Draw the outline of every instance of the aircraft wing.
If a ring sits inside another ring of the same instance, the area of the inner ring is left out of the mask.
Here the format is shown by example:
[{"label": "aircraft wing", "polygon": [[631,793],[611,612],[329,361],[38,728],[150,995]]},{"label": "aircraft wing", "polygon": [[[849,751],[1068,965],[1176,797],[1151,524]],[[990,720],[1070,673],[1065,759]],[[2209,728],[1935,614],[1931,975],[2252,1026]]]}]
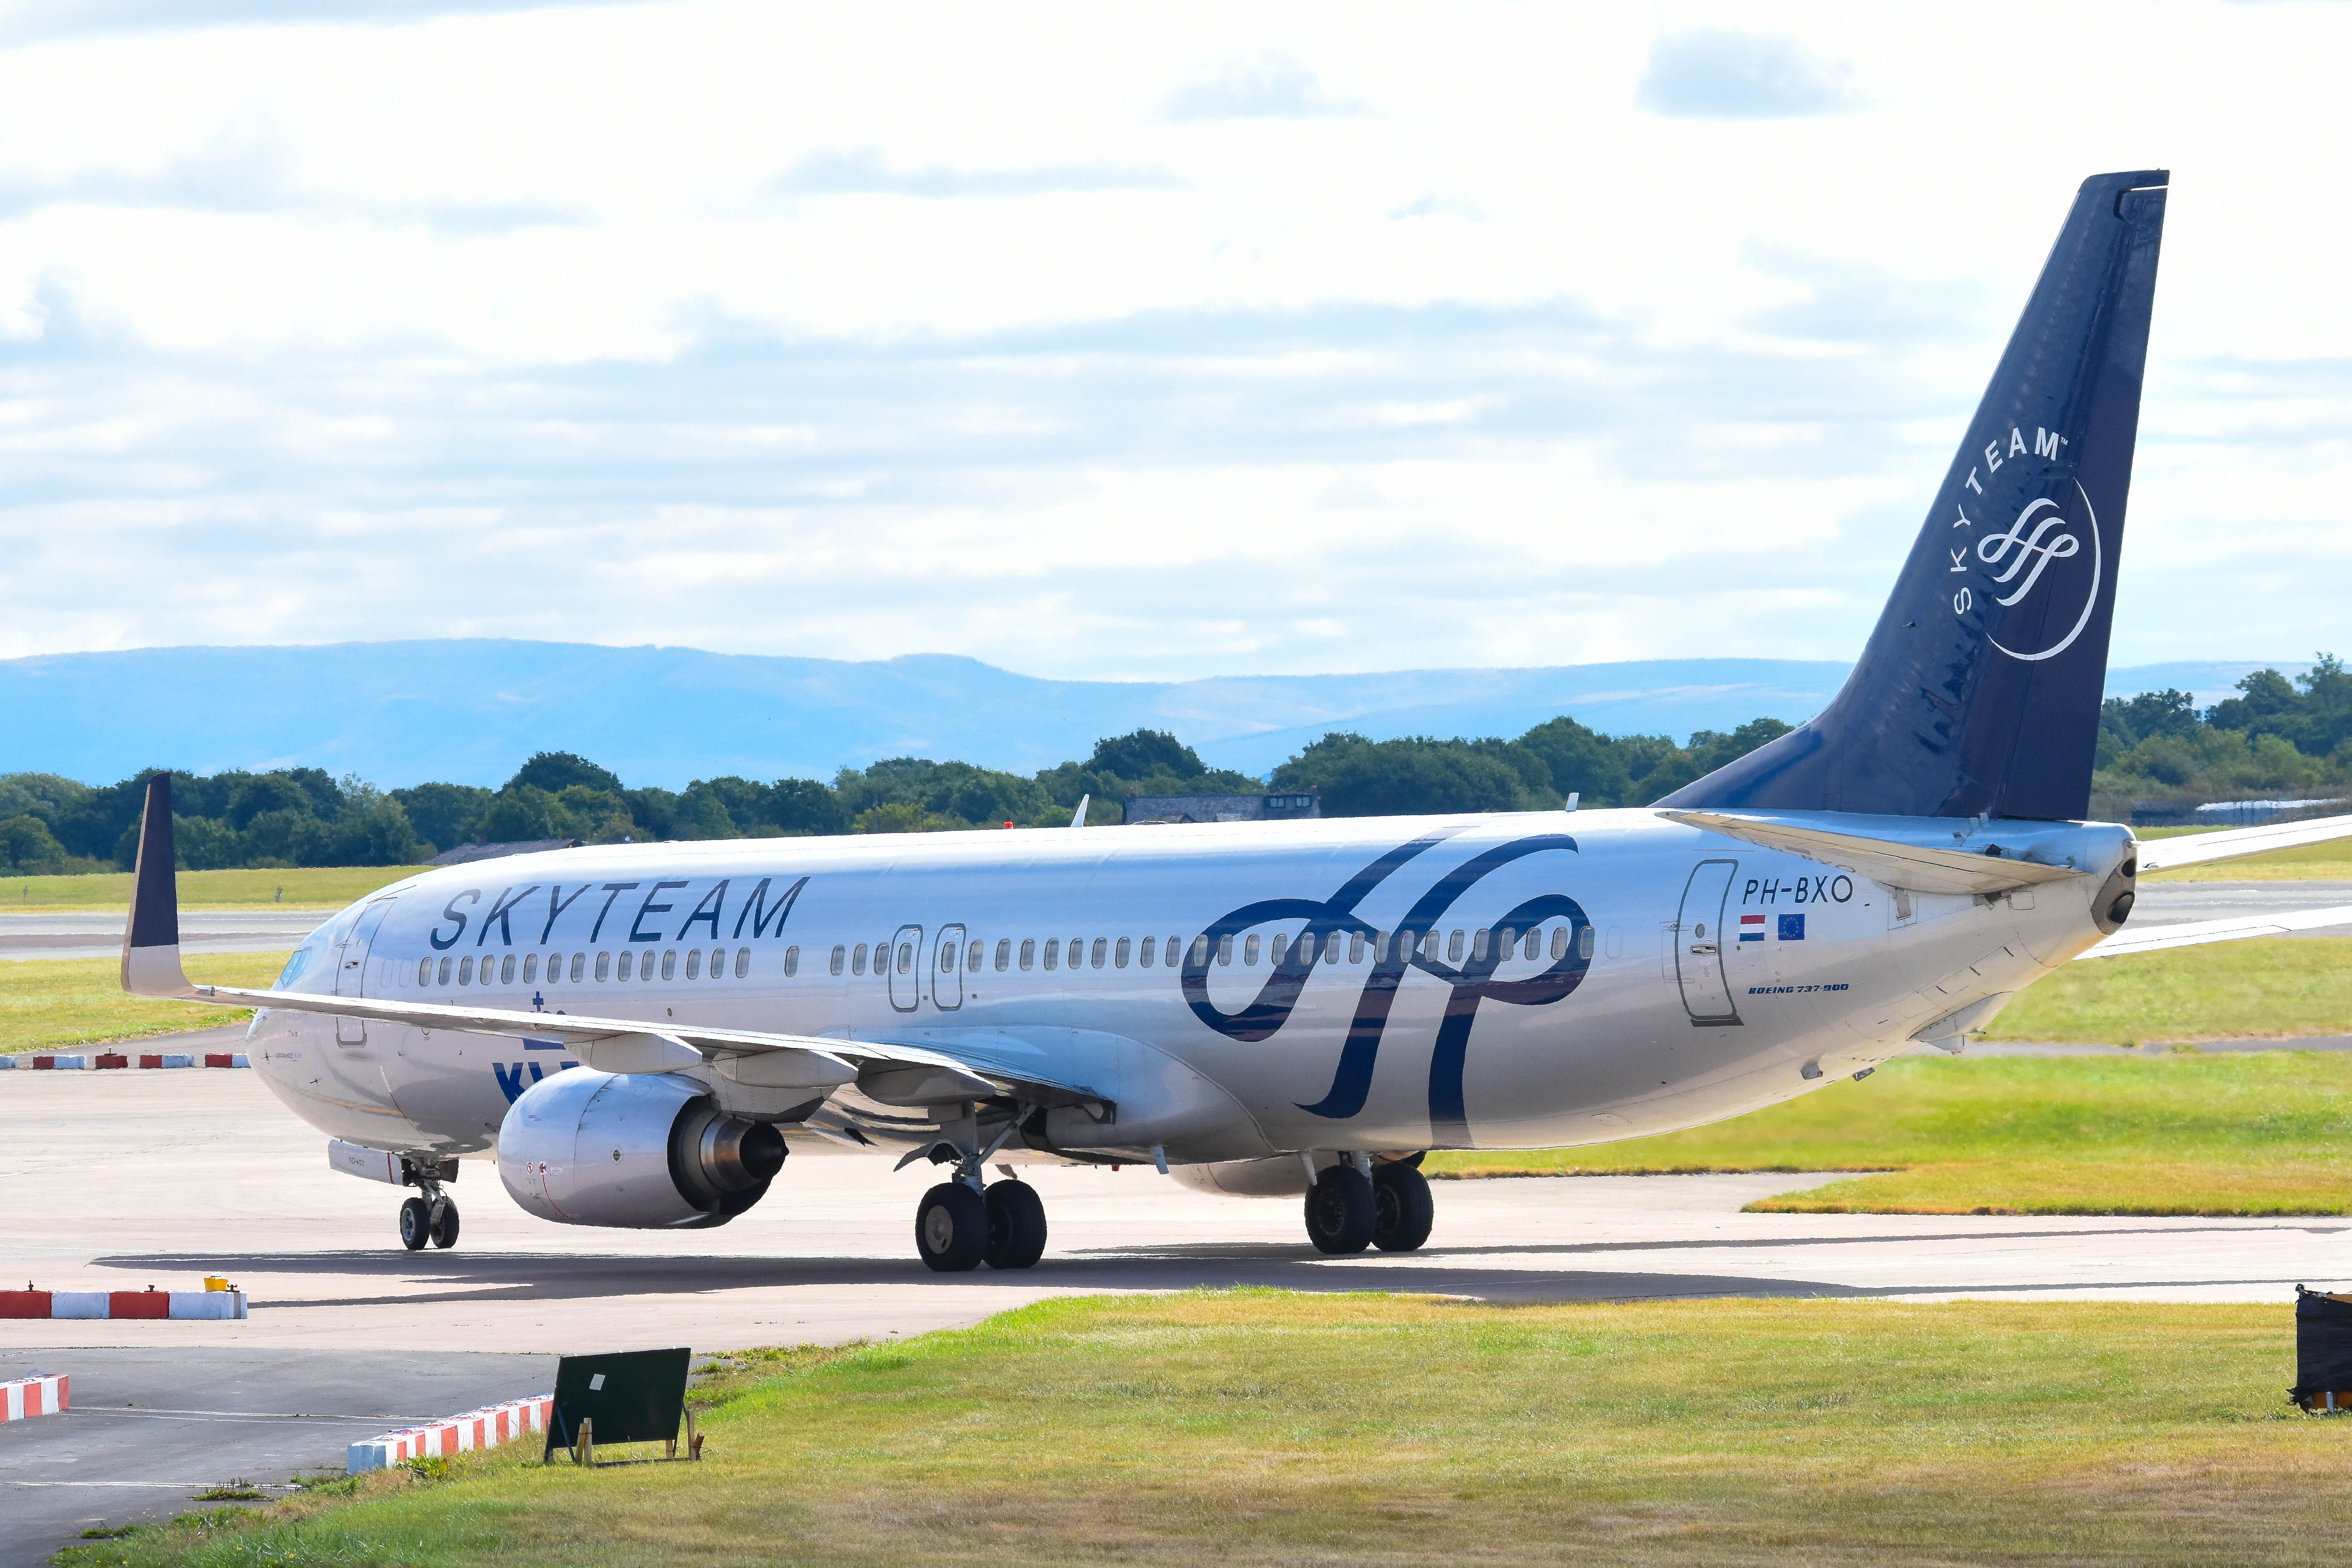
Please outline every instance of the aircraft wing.
[{"label": "aircraft wing", "polygon": [[921,1046],[680,1025],[673,1021],[529,1012],[194,984],[185,976],[180,959],[168,773],[150,780],[121,974],[122,990],[137,995],[360,1018],[423,1028],[560,1041],[591,1068],[619,1073],[660,1073],[706,1066],[745,1086],[826,1091],[854,1082],[861,1093],[889,1104],[915,1105],[991,1098],[1006,1092],[1050,1105],[1080,1104],[1097,1113],[1110,1103],[1084,1086],[1066,1083],[997,1061],[968,1062],[950,1052]]},{"label": "aircraft wing", "polygon": [[2352,815],[2147,840],[2139,844],[2140,872],[2144,873],[2299,847],[2352,836]]},{"label": "aircraft wing", "polygon": [[1842,833],[1810,826],[1707,810],[1661,810],[1660,816],[1767,847],[1791,853],[1872,879],[1886,886],[1933,894],[1987,894],[2085,875],[2073,868]]},{"label": "aircraft wing", "polygon": [[2111,957],[2214,942],[2278,935],[2339,925],[2352,925],[2352,904],[2281,913],[2160,925],[2120,931],[2076,956],[2078,960]]}]

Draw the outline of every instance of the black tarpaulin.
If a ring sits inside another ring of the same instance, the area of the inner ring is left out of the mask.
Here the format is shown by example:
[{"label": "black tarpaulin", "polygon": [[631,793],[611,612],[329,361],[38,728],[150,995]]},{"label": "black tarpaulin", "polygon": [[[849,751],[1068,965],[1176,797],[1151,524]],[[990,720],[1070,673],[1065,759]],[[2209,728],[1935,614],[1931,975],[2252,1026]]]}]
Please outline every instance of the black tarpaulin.
[{"label": "black tarpaulin", "polygon": [[[2297,1286],[2296,1313],[2297,1383],[2289,1394],[2298,1405],[2325,1406],[2329,1392],[2343,1396],[2352,1394],[2352,1300]],[[2347,1401],[2341,1396],[2336,1402],[2341,1407]]]}]

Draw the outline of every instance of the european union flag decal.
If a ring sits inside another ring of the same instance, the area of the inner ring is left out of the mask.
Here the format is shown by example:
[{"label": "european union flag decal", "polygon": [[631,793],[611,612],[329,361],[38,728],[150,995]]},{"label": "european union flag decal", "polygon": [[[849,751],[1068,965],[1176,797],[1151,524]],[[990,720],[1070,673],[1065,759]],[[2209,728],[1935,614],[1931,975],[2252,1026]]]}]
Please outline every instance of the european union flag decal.
[{"label": "european union flag decal", "polygon": [[1801,941],[1805,939],[1805,915],[1801,913],[1791,914],[1783,913],[1778,917],[1778,936],[1780,941]]}]

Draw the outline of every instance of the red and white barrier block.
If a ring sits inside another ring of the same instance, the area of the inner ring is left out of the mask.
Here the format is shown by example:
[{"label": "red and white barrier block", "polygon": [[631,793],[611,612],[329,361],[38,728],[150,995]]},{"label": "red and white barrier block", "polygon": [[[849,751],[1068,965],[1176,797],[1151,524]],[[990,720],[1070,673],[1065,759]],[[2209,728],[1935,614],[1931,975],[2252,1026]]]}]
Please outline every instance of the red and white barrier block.
[{"label": "red and white barrier block", "polygon": [[493,1447],[532,1433],[544,1433],[553,1400],[550,1393],[472,1411],[443,1422],[406,1428],[348,1447],[347,1474],[386,1468],[423,1458],[443,1457],[474,1449]]},{"label": "red and white barrier block", "polygon": [[[22,1056],[0,1055],[0,1070],[100,1070],[131,1068],[135,1058],[122,1052],[102,1051],[93,1057],[79,1053],[48,1053]],[[247,1055],[240,1051],[198,1053],[140,1053],[135,1059],[137,1068],[149,1069],[196,1068],[243,1068],[251,1066]]]},{"label": "red and white barrier block", "polygon": [[64,1411],[68,1405],[68,1377],[63,1373],[0,1382],[0,1421],[16,1421]]},{"label": "red and white barrier block", "polygon": [[238,1289],[207,1289],[196,1291],[54,1291],[30,1289],[0,1291],[0,1319],[149,1320],[242,1320],[247,1316],[246,1294]]}]

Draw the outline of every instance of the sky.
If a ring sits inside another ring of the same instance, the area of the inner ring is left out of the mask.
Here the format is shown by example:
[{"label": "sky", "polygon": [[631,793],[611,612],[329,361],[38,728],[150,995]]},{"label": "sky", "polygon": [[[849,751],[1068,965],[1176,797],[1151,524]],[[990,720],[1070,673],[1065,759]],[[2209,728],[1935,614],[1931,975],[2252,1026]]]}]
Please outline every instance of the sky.
[{"label": "sky", "polygon": [[2173,176],[2112,659],[2295,658],[2346,647],[2352,310],[2346,301],[2352,5],[2326,4],[1330,5],[519,5],[483,0],[0,0],[0,657],[127,647],[488,636],[866,659],[949,652],[1050,678],[1175,679],[1699,657],[1853,658],[1891,583],[2080,179],[2095,171],[2168,167]]}]

